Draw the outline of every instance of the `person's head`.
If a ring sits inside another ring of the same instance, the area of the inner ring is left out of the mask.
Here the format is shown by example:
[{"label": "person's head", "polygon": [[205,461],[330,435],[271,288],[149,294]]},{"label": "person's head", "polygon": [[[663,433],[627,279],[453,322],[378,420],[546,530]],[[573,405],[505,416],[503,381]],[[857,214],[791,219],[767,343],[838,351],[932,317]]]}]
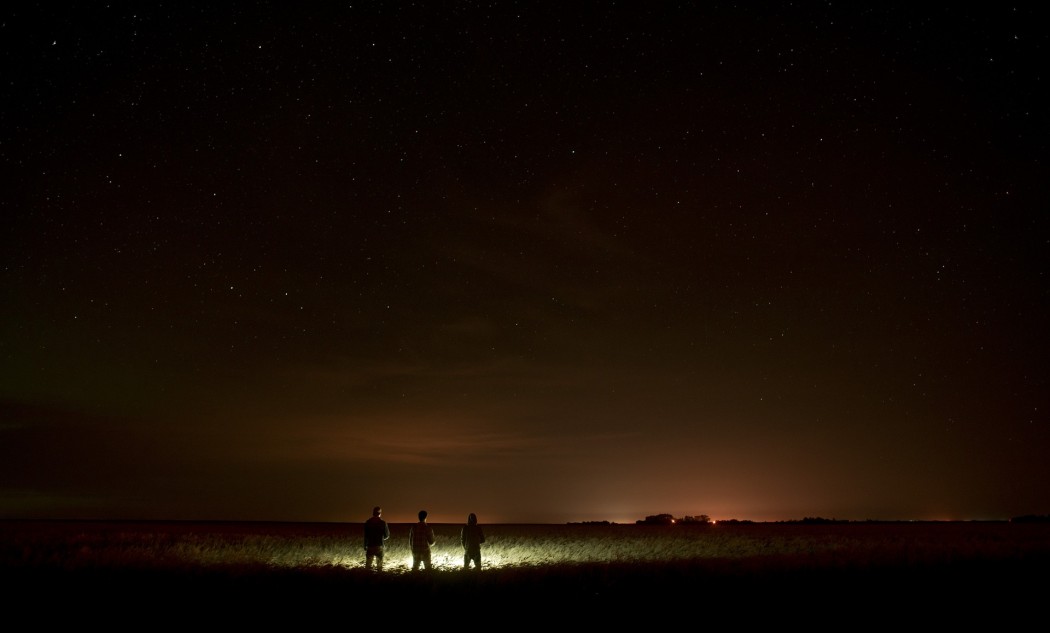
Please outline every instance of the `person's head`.
[{"label": "person's head", "polygon": [[477,518],[475,513],[470,513],[467,520],[468,524],[472,525],[476,525],[477,523]]},{"label": "person's head", "polygon": [[425,521],[428,515],[427,511],[425,510],[420,510],[418,513],[418,517],[419,521]]},{"label": "person's head", "polygon": [[378,517],[381,515],[382,511],[381,512],[381,507],[377,506],[373,508],[372,515],[376,517]]}]

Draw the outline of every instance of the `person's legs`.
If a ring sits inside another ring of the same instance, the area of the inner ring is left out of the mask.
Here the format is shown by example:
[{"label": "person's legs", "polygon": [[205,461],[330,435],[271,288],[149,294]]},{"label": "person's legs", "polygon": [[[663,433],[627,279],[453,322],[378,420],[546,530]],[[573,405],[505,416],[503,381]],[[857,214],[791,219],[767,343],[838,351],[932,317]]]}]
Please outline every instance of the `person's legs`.
[{"label": "person's legs", "polygon": [[383,565],[383,546],[370,546],[366,548],[366,569],[372,570],[373,566],[373,562],[375,562],[377,570],[381,570]]}]

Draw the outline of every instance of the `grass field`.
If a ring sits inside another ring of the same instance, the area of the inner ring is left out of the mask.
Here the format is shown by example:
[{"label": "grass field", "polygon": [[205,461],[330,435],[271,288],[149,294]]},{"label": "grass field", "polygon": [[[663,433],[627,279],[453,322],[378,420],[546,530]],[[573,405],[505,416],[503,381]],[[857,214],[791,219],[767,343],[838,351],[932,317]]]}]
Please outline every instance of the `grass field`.
[{"label": "grass field", "polygon": [[364,570],[360,524],[0,522],[0,559],[7,603],[73,622],[120,623],[140,629],[145,616],[175,623],[216,617],[243,626],[251,622],[396,622],[398,617],[453,617],[471,610],[523,622],[577,616],[593,623],[696,618],[698,623],[820,622],[823,617],[847,617],[842,626],[902,620],[942,626],[948,622],[1022,625],[1028,617],[1045,617],[1050,557],[1050,525],[985,522],[946,523],[754,524],[694,526],[590,525],[484,525],[483,570],[463,572],[457,525],[435,524],[434,571],[411,573],[406,525],[394,524],[382,574]]}]

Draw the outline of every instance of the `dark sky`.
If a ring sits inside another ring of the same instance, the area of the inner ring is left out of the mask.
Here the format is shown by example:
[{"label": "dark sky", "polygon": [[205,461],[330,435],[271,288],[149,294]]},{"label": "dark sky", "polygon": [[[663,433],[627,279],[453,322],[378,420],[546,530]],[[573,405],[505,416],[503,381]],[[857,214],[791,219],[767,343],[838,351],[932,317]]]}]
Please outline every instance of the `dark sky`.
[{"label": "dark sky", "polygon": [[2,18],[0,310],[0,518],[363,521],[378,503],[390,521],[410,521],[424,508],[435,522],[461,522],[474,511],[482,522],[632,521],[657,513],[743,519],[994,519],[1050,512],[1050,320],[1047,30],[1037,4],[811,3],[328,3],[324,6],[170,2],[11,5]]}]

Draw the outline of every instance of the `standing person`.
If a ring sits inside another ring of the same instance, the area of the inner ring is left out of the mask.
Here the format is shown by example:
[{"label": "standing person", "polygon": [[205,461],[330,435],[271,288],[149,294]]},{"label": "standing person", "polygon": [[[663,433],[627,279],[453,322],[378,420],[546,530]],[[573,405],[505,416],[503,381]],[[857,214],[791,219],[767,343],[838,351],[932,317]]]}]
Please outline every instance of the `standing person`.
[{"label": "standing person", "polygon": [[418,515],[419,521],[410,528],[409,537],[413,560],[413,571],[418,571],[421,562],[425,570],[429,571],[431,568],[431,547],[436,541],[435,535],[433,529],[426,521],[428,514],[426,510],[419,510]]},{"label": "standing person", "polygon": [[387,522],[381,518],[382,511],[380,506],[373,507],[372,516],[364,523],[364,541],[366,569],[371,571],[374,559],[376,566],[376,571],[382,571],[383,567],[384,549],[385,542],[390,538],[390,531]]},{"label": "standing person", "polygon": [[475,570],[481,570],[481,544],[485,542],[485,538],[482,530],[477,521],[477,517],[475,513],[470,513],[467,518],[467,522],[461,529],[461,543],[464,549],[464,570],[469,569],[471,561],[474,561]]}]

